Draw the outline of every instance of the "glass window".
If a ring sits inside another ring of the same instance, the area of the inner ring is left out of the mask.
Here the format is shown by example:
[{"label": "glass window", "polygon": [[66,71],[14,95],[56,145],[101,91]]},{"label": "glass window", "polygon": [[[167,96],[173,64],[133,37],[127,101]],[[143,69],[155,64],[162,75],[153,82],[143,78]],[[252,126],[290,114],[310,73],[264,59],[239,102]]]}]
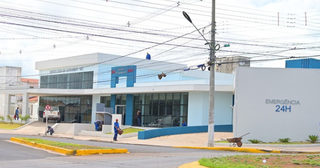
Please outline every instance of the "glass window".
[{"label": "glass window", "polygon": [[102,96],[100,100],[100,102],[105,104],[105,107],[111,107],[111,96]]},{"label": "glass window", "polygon": [[159,94],[153,94],[152,97],[152,103],[154,104],[158,104],[159,96]]},{"label": "glass window", "polygon": [[[181,120],[182,118],[187,120],[188,108],[188,93],[158,93],[154,94],[134,94],[134,109],[141,109],[142,113],[142,125],[148,127],[165,127],[180,126]],[[133,118],[133,124],[137,124],[136,118]],[[136,111],[132,112],[135,114]]]},{"label": "glass window", "polygon": [[89,72],[74,73],[68,74],[61,74],[57,75],[41,76],[40,79],[40,88],[50,88],[69,89],[89,89],[93,88],[93,71],[91,71]]},{"label": "glass window", "polygon": [[146,105],[150,105],[152,95],[150,94],[144,94],[146,95],[145,98],[145,103]]},{"label": "glass window", "polygon": [[180,93],[174,93],[174,97],[173,98],[174,104],[180,104]]},{"label": "glass window", "polygon": [[188,104],[188,93],[181,93],[181,104]]},{"label": "glass window", "polygon": [[166,94],[165,93],[161,93],[160,95],[159,93],[159,103],[161,104],[165,104],[166,96]]},{"label": "glass window", "polygon": [[133,95],[134,97],[134,104],[139,104],[139,94],[135,94]]},{"label": "glass window", "polygon": [[47,87],[48,81],[48,76],[41,76],[40,79],[40,88],[47,88],[48,86]]},{"label": "glass window", "polygon": [[181,113],[182,111],[181,116],[187,116],[188,110],[188,106],[187,105],[183,105],[182,107],[181,105]]},{"label": "glass window", "polygon": [[139,104],[145,104],[145,94],[140,94],[139,99]]},{"label": "glass window", "polygon": [[173,94],[171,93],[167,93],[166,96],[166,103],[168,104],[172,104],[173,100]]},{"label": "glass window", "polygon": [[116,104],[119,105],[126,105],[126,95],[116,95]]}]

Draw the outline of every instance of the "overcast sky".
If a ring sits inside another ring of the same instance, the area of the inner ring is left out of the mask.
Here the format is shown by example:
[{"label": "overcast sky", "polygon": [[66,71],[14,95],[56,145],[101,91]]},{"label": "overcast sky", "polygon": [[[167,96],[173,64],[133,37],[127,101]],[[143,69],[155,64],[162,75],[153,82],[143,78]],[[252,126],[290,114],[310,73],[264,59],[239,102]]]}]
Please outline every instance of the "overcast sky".
[{"label": "overcast sky", "polygon": [[[211,8],[211,1],[205,0],[182,0],[178,1],[166,0],[82,0],[0,0],[0,38],[1,42],[0,51],[0,66],[21,66],[23,76],[34,75],[29,77],[38,78],[38,73],[35,69],[35,62],[39,61],[66,57],[99,52],[134,57],[145,58],[147,51],[151,54],[152,59],[186,64],[190,67],[207,62],[209,52],[205,42],[194,28],[182,15],[182,11],[186,11],[190,16],[193,22],[200,30],[208,40],[210,40]],[[284,60],[290,57],[316,57],[319,51],[319,34],[319,3],[315,0],[216,0],[216,42],[221,45],[230,44],[230,47],[222,47],[216,53],[217,57],[245,56],[252,57],[252,67],[284,67]],[[264,59],[285,59],[280,61],[268,61]],[[140,62],[137,67],[147,64],[147,62]],[[158,71],[163,71],[160,65]]]}]

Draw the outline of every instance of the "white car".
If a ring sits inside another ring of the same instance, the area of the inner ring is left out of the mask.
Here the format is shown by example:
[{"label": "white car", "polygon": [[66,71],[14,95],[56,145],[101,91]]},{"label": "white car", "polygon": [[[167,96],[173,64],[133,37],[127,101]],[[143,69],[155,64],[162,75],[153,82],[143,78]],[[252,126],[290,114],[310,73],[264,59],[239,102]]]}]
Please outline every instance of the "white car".
[{"label": "white car", "polygon": [[49,120],[56,120],[56,122],[60,123],[61,119],[60,121],[60,115],[59,108],[55,106],[54,106],[49,110],[45,110],[43,113],[43,122],[46,122],[47,118],[49,122]]}]

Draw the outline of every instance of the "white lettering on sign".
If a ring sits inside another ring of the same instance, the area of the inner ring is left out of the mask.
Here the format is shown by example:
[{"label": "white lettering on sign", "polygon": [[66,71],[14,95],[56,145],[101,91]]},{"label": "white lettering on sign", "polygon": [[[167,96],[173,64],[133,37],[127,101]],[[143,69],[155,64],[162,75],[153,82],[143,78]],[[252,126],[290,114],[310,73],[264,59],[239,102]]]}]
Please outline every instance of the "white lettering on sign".
[{"label": "white lettering on sign", "polygon": [[62,69],[50,70],[49,74],[50,73],[61,73],[66,72],[77,71],[81,71],[85,68],[81,67],[80,68],[76,67],[78,68],[70,68]]}]

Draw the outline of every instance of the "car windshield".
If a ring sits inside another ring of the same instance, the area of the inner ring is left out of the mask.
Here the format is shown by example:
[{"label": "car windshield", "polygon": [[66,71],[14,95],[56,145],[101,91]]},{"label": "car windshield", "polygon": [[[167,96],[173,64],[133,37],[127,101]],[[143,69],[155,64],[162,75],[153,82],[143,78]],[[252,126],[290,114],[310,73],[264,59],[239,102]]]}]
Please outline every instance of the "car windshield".
[{"label": "car windshield", "polygon": [[52,107],[50,111],[59,111],[59,108],[57,107]]}]

